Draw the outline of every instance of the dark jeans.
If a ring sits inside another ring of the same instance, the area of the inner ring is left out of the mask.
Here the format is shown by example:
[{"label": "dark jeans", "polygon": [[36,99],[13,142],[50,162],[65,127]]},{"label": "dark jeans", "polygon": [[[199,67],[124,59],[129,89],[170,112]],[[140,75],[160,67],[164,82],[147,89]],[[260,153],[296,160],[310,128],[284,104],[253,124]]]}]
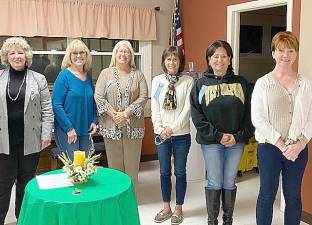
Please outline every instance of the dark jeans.
[{"label": "dark jeans", "polygon": [[22,142],[18,144],[10,146],[10,155],[0,154],[0,225],[4,225],[5,218],[9,208],[12,187],[15,182],[16,184],[16,191],[15,208],[15,212],[16,218],[18,218],[24,194],[24,190],[26,185],[34,176],[37,166],[39,159],[39,153],[36,153],[24,156],[24,147]]},{"label": "dark jeans", "polygon": [[295,162],[286,159],[278,148],[273,145],[265,143],[267,144],[259,144],[257,153],[260,176],[260,190],[257,202],[256,215],[257,225],[272,225],[273,205],[276,195],[278,189],[280,172],[282,176],[282,186],[286,205],[284,217],[284,225],[299,225],[300,222],[302,206],[301,201],[301,185],[304,172],[308,158],[308,152],[307,147],[301,152]]},{"label": "dark jeans", "polygon": [[187,156],[190,148],[191,142],[191,138],[190,134],[186,134],[188,135],[173,136],[161,144],[156,146],[159,161],[160,165],[160,176],[162,195],[164,202],[170,202],[171,196],[171,190],[172,186],[171,179],[171,156],[173,153],[174,161],[174,173],[176,177],[176,204],[181,205],[184,203],[185,194],[187,185],[186,178],[186,168]]}]

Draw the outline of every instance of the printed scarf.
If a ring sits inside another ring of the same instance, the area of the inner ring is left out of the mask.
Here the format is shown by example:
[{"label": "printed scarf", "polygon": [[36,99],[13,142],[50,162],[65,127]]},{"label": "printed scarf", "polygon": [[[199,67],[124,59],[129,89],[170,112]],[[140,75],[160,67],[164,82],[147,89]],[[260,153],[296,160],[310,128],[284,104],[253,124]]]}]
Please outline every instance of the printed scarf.
[{"label": "printed scarf", "polygon": [[166,74],[166,78],[169,82],[168,88],[166,92],[164,101],[163,106],[164,109],[168,110],[172,110],[177,108],[177,103],[176,94],[175,85],[178,81],[179,80],[179,76],[175,75],[170,75]]}]

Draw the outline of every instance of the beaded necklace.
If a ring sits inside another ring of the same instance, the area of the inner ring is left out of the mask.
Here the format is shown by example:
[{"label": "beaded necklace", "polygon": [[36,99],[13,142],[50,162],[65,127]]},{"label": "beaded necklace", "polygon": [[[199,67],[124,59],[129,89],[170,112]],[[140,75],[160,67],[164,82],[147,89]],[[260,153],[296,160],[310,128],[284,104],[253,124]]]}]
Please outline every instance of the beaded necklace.
[{"label": "beaded necklace", "polygon": [[19,96],[24,83],[26,79],[26,74],[25,72],[23,80],[20,86],[17,94],[15,98],[13,98],[10,94],[10,73],[8,77],[7,93],[10,100],[15,101],[17,100]]}]

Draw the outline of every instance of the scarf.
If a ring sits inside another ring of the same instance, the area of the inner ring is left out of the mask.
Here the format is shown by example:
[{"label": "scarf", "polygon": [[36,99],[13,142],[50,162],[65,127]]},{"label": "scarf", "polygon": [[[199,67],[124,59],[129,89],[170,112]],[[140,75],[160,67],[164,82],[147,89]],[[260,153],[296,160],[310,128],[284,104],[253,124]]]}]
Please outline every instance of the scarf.
[{"label": "scarf", "polygon": [[170,75],[166,74],[165,76],[169,83],[168,88],[166,92],[164,101],[163,106],[164,109],[168,110],[172,110],[177,108],[177,101],[176,96],[175,85],[178,81],[179,80],[179,76],[175,75]]}]

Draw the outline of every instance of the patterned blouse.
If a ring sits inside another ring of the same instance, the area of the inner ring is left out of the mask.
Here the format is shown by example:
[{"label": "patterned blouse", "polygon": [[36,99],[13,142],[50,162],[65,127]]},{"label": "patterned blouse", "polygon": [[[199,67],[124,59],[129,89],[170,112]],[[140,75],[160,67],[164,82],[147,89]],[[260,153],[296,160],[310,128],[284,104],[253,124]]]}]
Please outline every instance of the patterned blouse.
[{"label": "patterned blouse", "polygon": [[143,73],[137,70],[131,70],[131,71],[126,79],[120,79],[120,76],[116,67],[110,67],[105,69],[101,72],[96,84],[95,91],[95,99],[97,106],[99,116],[100,134],[105,138],[116,140],[121,140],[122,129],[118,128],[111,117],[106,112],[112,108],[119,112],[123,111],[130,106],[133,114],[127,121],[126,128],[126,134],[129,139],[138,139],[144,137],[144,109],[147,99],[147,92],[148,94],[147,84]]}]

